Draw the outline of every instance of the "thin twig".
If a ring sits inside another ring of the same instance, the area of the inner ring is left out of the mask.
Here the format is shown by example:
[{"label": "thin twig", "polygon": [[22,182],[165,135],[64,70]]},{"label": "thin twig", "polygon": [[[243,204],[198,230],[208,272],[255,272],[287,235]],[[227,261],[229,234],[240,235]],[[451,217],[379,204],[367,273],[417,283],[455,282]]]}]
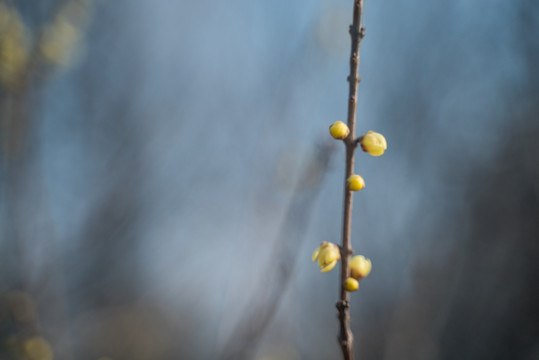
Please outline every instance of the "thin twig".
[{"label": "thin twig", "polygon": [[349,258],[353,251],[351,247],[351,218],[353,194],[346,184],[346,180],[354,173],[354,155],[357,144],[355,137],[355,133],[357,106],[357,92],[360,79],[358,75],[360,43],[365,34],[365,30],[361,25],[361,21],[363,5],[363,0],[354,0],[353,23],[349,29],[351,40],[350,74],[348,78],[349,87],[348,117],[347,121],[350,132],[348,136],[344,141],[346,149],[346,169],[345,173],[343,223],[342,234],[341,257],[342,261],[341,268],[341,281],[340,298],[336,305],[338,310],[338,314],[340,325],[340,331],[338,339],[345,360],[351,360],[354,358],[353,353],[353,335],[350,328],[349,295],[345,288],[345,282],[349,274]]}]

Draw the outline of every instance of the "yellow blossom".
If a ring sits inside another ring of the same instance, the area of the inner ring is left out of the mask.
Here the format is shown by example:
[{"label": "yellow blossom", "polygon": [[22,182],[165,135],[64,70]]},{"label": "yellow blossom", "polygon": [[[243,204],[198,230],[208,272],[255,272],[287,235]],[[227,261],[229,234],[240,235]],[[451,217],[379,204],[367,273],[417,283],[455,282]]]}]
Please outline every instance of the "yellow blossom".
[{"label": "yellow blossom", "polygon": [[368,153],[373,156],[381,156],[387,148],[387,143],[385,138],[382,134],[371,131],[369,131],[361,137],[360,143],[362,150]]},{"label": "yellow blossom", "polygon": [[350,272],[352,277],[358,280],[360,280],[370,274],[372,268],[372,264],[370,260],[365,258],[363,255],[357,255],[352,257],[350,261]]},{"label": "yellow blossom", "polygon": [[365,187],[365,183],[363,178],[359,175],[353,174],[355,175],[352,175],[347,179],[348,189],[354,191],[358,191],[364,188]]},{"label": "yellow blossom", "polygon": [[330,126],[329,130],[332,137],[336,139],[344,139],[348,136],[350,131],[348,127],[345,123],[341,121],[337,121]]},{"label": "yellow blossom", "polygon": [[340,250],[338,246],[330,242],[322,242],[319,248],[316,249],[313,254],[312,259],[313,262],[318,259],[318,264],[321,269],[321,272],[327,272],[333,269],[338,261],[341,257]]},{"label": "yellow blossom", "polygon": [[22,79],[28,60],[28,51],[29,41],[26,28],[19,14],[16,9],[10,6],[0,3],[0,85],[10,90],[16,89],[21,83]]},{"label": "yellow blossom", "polygon": [[351,277],[348,277],[345,282],[345,289],[350,292],[354,292],[354,291],[358,290],[359,286],[359,282],[355,279]]}]

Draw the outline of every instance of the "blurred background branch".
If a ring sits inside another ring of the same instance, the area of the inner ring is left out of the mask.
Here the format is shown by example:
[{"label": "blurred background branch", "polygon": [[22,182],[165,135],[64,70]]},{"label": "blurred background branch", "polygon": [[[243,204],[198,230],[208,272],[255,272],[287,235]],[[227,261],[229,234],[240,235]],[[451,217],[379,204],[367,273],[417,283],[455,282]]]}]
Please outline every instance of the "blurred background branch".
[{"label": "blurred background branch", "polygon": [[[43,173],[39,168],[39,149],[37,144],[39,124],[38,107],[46,75],[58,66],[67,66],[77,43],[78,34],[86,27],[90,1],[57,1],[52,4],[52,14],[45,25],[26,23],[16,7],[11,2],[0,2],[0,118],[2,162],[1,169],[2,246],[4,256],[1,287],[2,299],[0,306],[6,315],[0,322],[2,336],[7,342],[0,352],[4,358],[54,359],[52,357],[72,359],[64,274],[61,268],[61,256],[54,221],[51,216],[52,206],[45,186]],[[40,324],[43,318],[50,320],[50,325],[44,330]],[[37,254],[46,256],[46,262],[39,261]],[[46,315],[39,314],[44,307]]]},{"label": "blurred background branch", "polygon": [[222,358],[227,360],[238,359],[252,359],[256,353],[256,347],[269,323],[272,319],[287,288],[308,227],[314,204],[323,182],[324,175],[327,170],[332,152],[332,145],[320,143],[310,157],[306,159],[294,190],[282,224],[267,263],[263,272],[264,276],[256,287],[246,289],[247,302],[248,306],[243,311],[242,316],[232,332],[230,338],[220,352]]}]

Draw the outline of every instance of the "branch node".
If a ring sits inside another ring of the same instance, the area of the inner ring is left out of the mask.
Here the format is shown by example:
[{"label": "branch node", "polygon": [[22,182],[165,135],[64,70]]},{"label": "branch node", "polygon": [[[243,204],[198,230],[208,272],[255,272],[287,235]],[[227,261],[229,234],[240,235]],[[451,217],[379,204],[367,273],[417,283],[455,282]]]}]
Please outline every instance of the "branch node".
[{"label": "branch node", "polygon": [[349,308],[350,306],[350,304],[348,300],[339,300],[336,304],[336,306],[339,311],[339,312],[343,312],[344,310]]},{"label": "branch node", "polygon": [[355,81],[356,85],[361,81],[361,77],[358,76],[356,77],[347,76],[347,80],[349,83],[353,81]]},{"label": "branch node", "polygon": [[360,136],[354,140],[353,141],[353,145],[355,149],[359,144],[360,144],[364,137],[363,135],[361,136]]},{"label": "branch node", "polygon": [[339,246],[340,251],[341,255],[341,257],[349,256],[353,255],[355,251],[353,249],[349,248],[346,249],[341,246]]}]

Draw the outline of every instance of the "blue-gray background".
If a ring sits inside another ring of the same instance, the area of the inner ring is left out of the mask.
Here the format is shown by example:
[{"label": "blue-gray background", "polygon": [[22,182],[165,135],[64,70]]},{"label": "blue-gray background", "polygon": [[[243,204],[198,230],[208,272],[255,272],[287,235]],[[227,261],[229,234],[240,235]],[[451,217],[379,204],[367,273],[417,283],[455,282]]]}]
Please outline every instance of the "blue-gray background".
[{"label": "blue-gray background", "polygon": [[[296,193],[293,185],[321,142],[328,141],[327,126],[346,117],[349,52],[348,26],[351,20],[352,1],[337,0],[209,1],[95,1],[79,59],[68,68],[54,69],[27,97],[28,121],[18,155],[3,155],[1,206],[1,293],[24,293],[36,307],[36,331],[52,345],[56,359],[218,359],[249,308],[266,305],[255,293],[285,265],[293,268],[288,282],[272,290],[281,294],[276,312],[246,357],[260,359],[339,359],[335,302],[338,295],[338,270],[323,275],[309,257],[321,241],[339,242],[345,150],[337,145],[318,185],[305,191],[316,199],[302,209],[308,218],[290,241],[298,242],[294,256],[273,249],[280,245]],[[379,159],[358,152],[355,171],[363,175],[367,185],[354,199],[352,242],[356,251],[372,259],[373,271],[352,296],[352,322],[358,359],[539,359],[539,149],[539,4],[533,0],[365,1],[364,16],[366,36],[361,45],[358,133],[376,129],[388,138],[388,151]],[[50,2],[12,1],[32,28],[48,20]],[[0,318],[2,337],[20,336],[6,315]]]}]

